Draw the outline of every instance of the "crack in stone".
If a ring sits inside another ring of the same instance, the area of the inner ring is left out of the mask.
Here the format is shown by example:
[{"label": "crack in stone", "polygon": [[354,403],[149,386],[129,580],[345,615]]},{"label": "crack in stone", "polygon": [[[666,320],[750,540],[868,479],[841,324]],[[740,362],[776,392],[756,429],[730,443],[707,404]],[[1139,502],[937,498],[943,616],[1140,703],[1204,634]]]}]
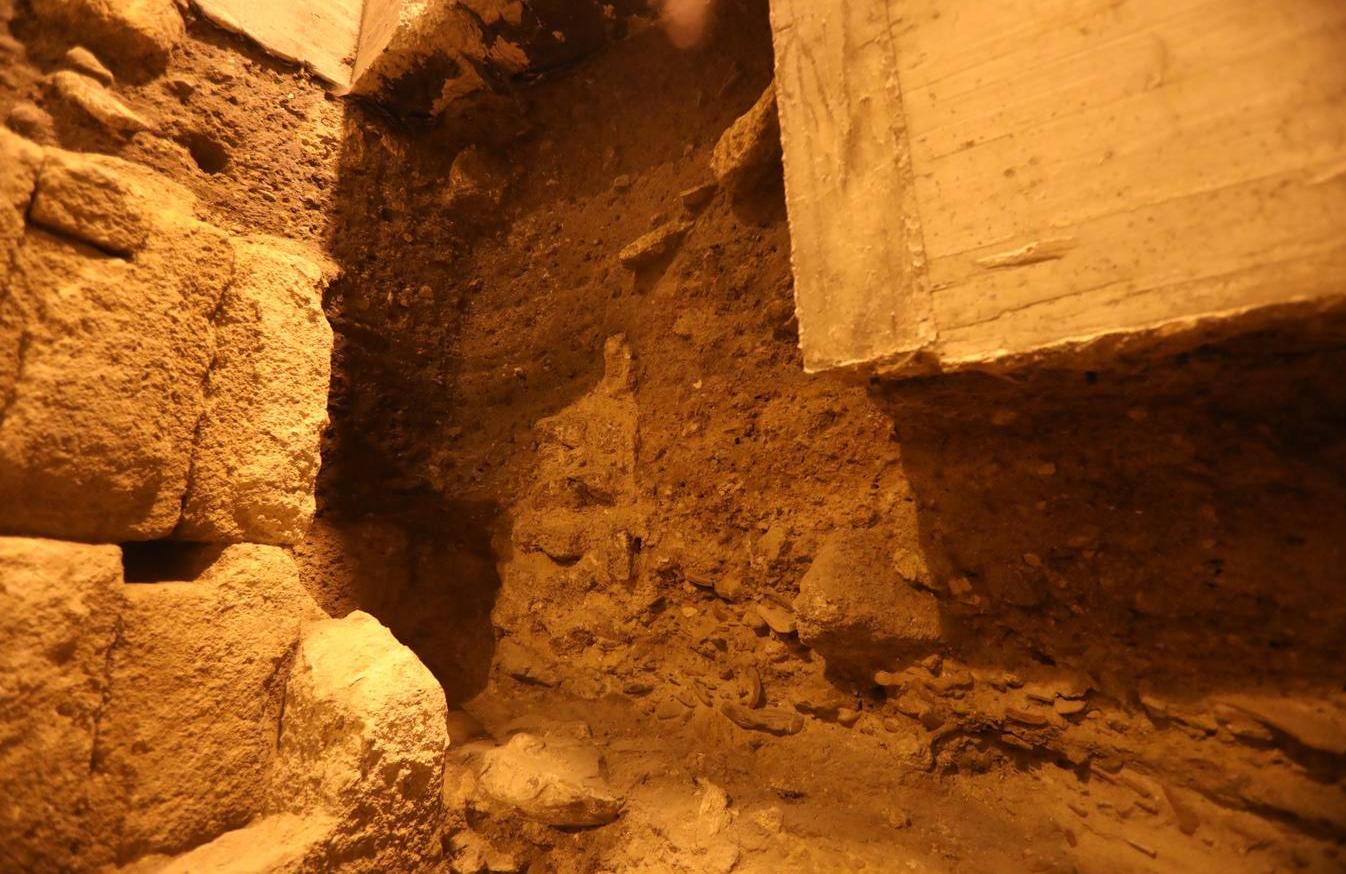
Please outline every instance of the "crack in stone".
[{"label": "crack in stone", "polygon": [[192,432],[190,453],[185,481],[179,504],[178,520],[174,529],[174,534],[178,533],[182,527],[186,513],[187,506],[193,492],[200,438],[204,423],[209,411],[209,402],[211,395],[211,381],[220,357],[220,346],[217,335],[219,324],[230,295],[234,290],[237,279],[235,275],[225,287],[208,319],[211,333],[212,354],[201,380],[201,408]]},{"label": "crack in stone", "polygon": [[118,647],[124,643],[125,623],[123,617],[117,616],[113,638],[109,645],[104,659],[103,678],[100,703],[95,711],[92,730],[89,766],[90,775],[96,771],[99,763],[100,753],[99,745],[103,718],[112,698],[111,687],[111,678],[114,654]]}]

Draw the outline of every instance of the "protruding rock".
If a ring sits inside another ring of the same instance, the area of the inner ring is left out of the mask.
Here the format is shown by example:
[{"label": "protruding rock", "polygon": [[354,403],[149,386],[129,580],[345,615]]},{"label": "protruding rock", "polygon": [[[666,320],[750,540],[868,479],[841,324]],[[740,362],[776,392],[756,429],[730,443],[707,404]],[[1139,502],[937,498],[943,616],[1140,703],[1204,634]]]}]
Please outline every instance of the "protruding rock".
[{"label": "protruding rock", "polygon": [[769,603],[759,603],[755,607],[757,613],[772,631],[781,635],[786,635],[795,633],[797,629],[797,624],[795,616],[791,614],[789,610]]},{"label": "protruding rock", "polygon": [[895,567],[893,541],[878,531],[846,531],[833,534],[819,549],[810,568],[800,582],[800,592],[794,603],[801,640],[821,654],[832,668],[869,676],[901,655],[928,649],[940,640],[940,618],[937,600],[929,593],[915,588]]},{"label": "protruding rock", "polygon": [[51,150],[40,176],[40,189],[33,203],[30,219],[34,224],[76,239],[113,254],[126,256],[142,249],[148,240],[156,204],[137,176],[125,162],[103,156]]},{"label": "protruding rock", "polygon": [[460,214],[479,219],[488,216],[500,206],[507,180],[505,173],[496,160],[479,147],[470,146],[461,150],[454,159],[448,175],[448,187],[445,193],[445,204]]},{"label": "protruding rock", "polygon": [[602,760],[596,751],[581,743],[553,737],[544,738],[533,734],[521,733],[515,735],[504,745],[485,754],[479,779],[479,788],[488,799],[528,819],[548,825],[562,827],[599,826],[615,820],[622,810],[622,801],[608,785]]},{"label": "protruding rock", "polygon": [[317,622],[305,629],[286,690],[286,707],[281,729],[279,760],[271,792],[272,808],[280,812],[328,812],[338,821],[322,852],[321,870],[364,871],[406,871],[430,869],[440,857],[438,828],[446,733],[446,706],[443,690],[429,670],[374,617],[357,610],[343,618]]},{"label": "protruding rock", "polygon": [[761,179],[763,175],[779,165],[781,153],[780,132],[774,81],[765,90],[754,105],[724,132],[714,148],[711,158],[711,171],[720,185],[730,191],[743,191]]},{"label": "protruding rock", "polygon": [[803,727],[803,717],[797,713],[774,708],[752,709],[729,701],[721,705],[721,710],[728,719],[740,727],[747,730],[763,732],[776,735],[789,735],[798,733]]},{"label": "protruding rock", "polygon": [[51,86],[58,97],[81,111],[107,129],[126,134],[149,129],[150,125],[144,118],[132,110],[96,80],[84,74],[65,69],[50,76]]},{"label": "protruding rock", "polygon": [[680,201],[686,210],[696,212],[704,208],[712,199],[718,187],[716,182],[711,181],[681,191],[679,195]]},{"label": "protruding rock", "polygon": [[33,11],[39,18],[64,28],[81,42],[98,50],[106,57],[128,67],[139,66],[158,73],[164,68],[173,49],[186,36],[184,23],[175,0],[32,0]]},{"label": "protruding rock", "polygon": [[177,537],[190,540],[293,544],[302,539],[312,519],[321,432],[326,423],[333,333],[321,307],[322,289],[332,270],[319,255],[273,237],[253,237],[235,241],[235,278],[224,297],[215,328],[216,355],[209,374],[204,415],[199,424],[190,480]]},{"label": "protruding rock", "polygon": [[665,223],[640,237],[622,249],[618,256],[620,262],[626,267],[634,271],[642,269],[670,254],[692,226],[691,222],[684,220],[674,220]]},{"label": "protruding rock", "polygon": [[[92,763],[106,796],[101,800],[124,855],[184,852],[263,812],[275,750],[277,724],[282,715],[284,685],[303,622],[322,615],[301,586],[293,560],[280,548],[247,544],[228,547],[210,562],[213,547],[140,547],[127,566],[156,578],[151,584],[126,586],[121,636],[109,662],[110,690]],[[193,565],[207,564],[197,577],[172,581]],[[156,549],[168,551],[156,567]]]},{"label": "protruding rock", "polygon": [[108,691],[107,656],[117,638],[122,584],[120,553],[116,546],[93,546],[38,539],[0,537],[0,718],[0,840],[6,869],[18,871],[90,871],[111,860],[109,848],[91,845],[89,769]]},{"label": "protruding rock", "polygon": [[81,46],[75,46],[67,51],[64,58],[66,65],[74,71],[94,79],[105,86],[110,85],[114,82],[115,78],[111,71],[107,69],[94,53]]}]

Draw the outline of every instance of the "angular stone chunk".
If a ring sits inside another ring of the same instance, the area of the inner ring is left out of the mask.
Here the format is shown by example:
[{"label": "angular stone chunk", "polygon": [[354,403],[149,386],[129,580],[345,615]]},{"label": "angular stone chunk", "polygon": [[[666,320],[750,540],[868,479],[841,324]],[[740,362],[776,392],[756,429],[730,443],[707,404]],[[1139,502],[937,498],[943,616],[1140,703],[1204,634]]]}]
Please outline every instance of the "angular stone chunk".
[{"label": "angular stone chunk", "polygon": [[150,123],[127,106],[101,83],[89,75],[69,70],[53,73],[49,80],[56,96],[74,106],[107,129],[128,134],[149,129]]},{"label": "angular stone chunk", "polygon": [[317,622],[306,627],[288,684],[280,741],[280,759],[271,790],[271,808],[278,812],[329,813],[339,821],[322,852],[321,870],[362,871],[411,871],[428,869],[440,857],[438,828],[444,753],[447,745],[445,693],[428,669],[375,618],[357,610],[343,618]]},{"label": "angular stone chunk", "polygon": [[78,41],[99,51],[106,59],[128,66],[143,67],[155,72],[163,70],[173,49],[185,36],[184,22],[174,0],[32,0],[32,10],[40,19],[62,27],[77,37]]},{"label": "angular stone chunk", "polygon": [[108,652],[116,640],[121,582],[120,554],[116,546],[93,546],[38,539],[0,537],[0,698],[0,846],[4,869],[31,871],[82,870],[110,860],[89,846],[89,771],[107,692]]},{"label": "angular stone chunk", "polygon": [[33,201],[30,219],[36,225],[114,254],[128,256],[142,249],[148,241],[155,203],[152,193],[145,190],[133,169],[118,159],[98,155],[63,152],[55,149],[49,151],[39,176],[37,193]]},{"label": "angular stone chunk", "polygon": [[899,570],[895,562],[896,545],[893,538],[877,531],[846,531],[834,533],[818,551],[801,584],[794,606],[800,640],[823,656],[831,667],[868,676],[876,669],[888,667],[894,657],[929,648],[940,640],[941,628],[938,602],[930,593],[914,588]]},{"label": "angular stone chunk", "polygon": [[726,189],[732,191],[741,190],[749,186],[771,168],[777,166],[781,153],[780,131],[774,83],[769,84],[756,103],[724,132],[714,148],[711,158],[711,170],[717,182]]},{"label": "angular stone chunk", "polygon": [[177,536],[193,541],[241,541],[292,544],[303,538],[314,513],[314,484],[319,464],[320,434],[327,421],[327,402],[333,334],[321,308],[321,292],[328,268],[319,256],[277,238],[255,237],[237,241],[235,282],[226,293],[215,326],[216,359],[210,371],[205,412],[198,433],[190,483]]},{"label": "angular stone chunk", "polygon": [[[47,149],[31,218],[56,233],[27,232],[14,255],[11,279],[0,302],[0,325],[18,326],[12,365],[2,369],[14,373],[0,409],[0,531],[91,541],[118,542],[167,537],[177,524],[186,487],[194,432],[203,408],[203,384],[213,352],[211,318],[233,273],[233,249],[226,234],[193,218],[190,193],[137,165],[107,157],[78,155]],[[133,260],[108,257],[86,245],[88,241],[110,249],[135,250]],[[0,328],[0,341],[15,331]]]},{"label": "angular stone chunk", "polygon": [[207,841],[262,814],[274,760],[285,680],[298,643],[302,623],[322,615],[299,583],[297,568],[287,553],[275,547],[246,544],[227,547],[194,580],[127,585],[122,637],[112,655],[110,693],[93,767],[101,782],[107,815],[115,820],[119,859],[128,860],[149,853],[177,853]]},{"label": "angular stone chunk", "polygon": [[513,736],[508,742],[484,755],[479,781],[479,789],[490,800],[525,818],[548,825],[562,827],[599,826],[615,820],[622,810],[622,801],[608,785],[602,760],[597,751],[576,742],[521,733]]}]

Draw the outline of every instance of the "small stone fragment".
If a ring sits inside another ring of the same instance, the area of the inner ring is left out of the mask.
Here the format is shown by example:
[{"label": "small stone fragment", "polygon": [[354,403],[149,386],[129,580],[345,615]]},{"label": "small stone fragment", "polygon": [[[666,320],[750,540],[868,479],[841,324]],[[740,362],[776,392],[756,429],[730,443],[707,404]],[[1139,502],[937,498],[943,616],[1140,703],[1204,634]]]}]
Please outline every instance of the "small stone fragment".
[{"label": "small stone fragment", "polygon": [[756,668],[751,666],[746,669],[745,674],[748,686],[745,701],[746,706],[753,709],[761,707],[765,701],[764,690],[760,673]]},{"label": "small stone fragment", "polygon": [[628,190],[632,184],[630,176],[626,174],[622,174],[614,178],[612,185],[613,189],[620,192]]},{"label": "small stone fragment", "polygon": [[777,634],[786,635],[795,633],[797,629],[795,617],[786,609],[765,603],[756,604],[756,610],[768,627]]},{"label": "small stone fragment", "polygon": [[1071,699],[1059,698],[1054,701],[1053,706],[1054,711],[1059,715],[1064,717],[1077,715],[1088,709],[1088,702],[1082,699]]},{"label": "small stone fragment", "polygon": [[621,250],[618,256],[620,263],[632,271],[637,271],[651,265],[672,252],[693,225],[689,220],[675,220],[667,223],[638,238]]},{"label": "small stone fragment", "polygon": [[1005,719],[1024,725],[1031,727],[1044,727],[1049,724],[1049,720],[1042,714],[1013,707],[1005,707]]},{"label": "small stone fragment", "polygon": [[81,46],[75,46],[68,50],[65,56],[65,62],[72,70],[90,77],[106,86],[112,84],[115,77],[92,52]]},{"label": "small stone fragment", "polygon": [[601,756],[594,750],[579,743],[525,733],[515,735],[504,745],[485,754],[479,780],[480,791],[491,800],[530,820],[557,827],[592,827],[612,822],[620,815],[623,803],[608,784]]},{"label": "small stone fragment", "polygon": [[1200,819],[1196,813],[1181,797],[1173,788],[1166,784],[1161,783],[1161,789],[1173,813],[1175,823],[1183,834],[1189,835],[1194,834],[1200,824]]},{"label": "small stone fragment", "polygon": [[714,593],[723,600],[730,602],[735,602],[741,600],[745,594],[744,587],[740,579],[735,576],[722,576],[715,579],[714,586]]},{"label": "small stone fragment", "polygon": [[696,212],[703,208],[710,202],[718,188],[718,184],[712,180],[681,191],[679,195],[680,201],[687,211]]},{"label": "small stone fragment", "polygon": [[53,73],[49,80],[56,95],[108,129],[123,133],[131,133],[149,129],[149,123],[107,90],[97,80],[73,71],[64,70]]},{"label": "small stone fragment", "polygon": [[804,722],[803,717],[797,713],[778,709],[751,709],[729,701],[721,705],[721,711],[731,721],[745,730],[758,731],[781,736],[795,734],[802,730]]}]

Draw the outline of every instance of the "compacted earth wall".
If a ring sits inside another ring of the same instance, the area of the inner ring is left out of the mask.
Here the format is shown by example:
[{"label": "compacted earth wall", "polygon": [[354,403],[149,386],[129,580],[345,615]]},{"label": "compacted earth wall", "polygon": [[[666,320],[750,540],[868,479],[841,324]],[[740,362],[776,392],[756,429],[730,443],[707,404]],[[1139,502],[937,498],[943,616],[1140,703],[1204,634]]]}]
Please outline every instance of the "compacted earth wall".
[{"label": "compacted earth wall", "polygon": [[467,43],[425,39],[409,19],[384,82],[340,99],[306,73],[170,3],[0,2],[11,36],[0,41],[0,601],[0,867],[27,870],[855,871],[1341,871],[1346,855],[1346,555],[1346,352],[1303,325],[1088,371],[1035,369],[893,381],[804,372],[798,346],[765,0],[723,0],[691,35],[638,6],[474,4]]}]

